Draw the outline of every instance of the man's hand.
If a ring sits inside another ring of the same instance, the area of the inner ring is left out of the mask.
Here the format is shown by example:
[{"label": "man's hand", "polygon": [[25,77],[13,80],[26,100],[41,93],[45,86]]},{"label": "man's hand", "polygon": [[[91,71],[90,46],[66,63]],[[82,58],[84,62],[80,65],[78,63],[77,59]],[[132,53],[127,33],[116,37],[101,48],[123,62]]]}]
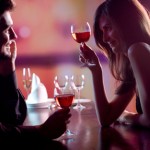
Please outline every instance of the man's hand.
[{"label": "man's hand", "polygon": [[13,40],[12,40],[9,46],[4,48],[5,52],[4,51],[4,55],[1,55],[0,60],[0,74],[3,75],[7,75],[13,72],[14,70],[15,72],[15,62],[17,55],[17,49],[16,42]]},{"label": "man's hand", "polygon": [[37,125],[37,129],[38,129],[41,136],[46,137],[52,139],[58,138],[60,136],[66,131],[67,125],[70,121],[69,120],[71,116],[70,109],[61,109],[59,110],[58,110],[49,117],[42,125],[38,126]]},{"label": "man's hand", "polygon": [[13,41],[12,42],[10,45],[10,57],[13,63],[14,61],[14,64],[17,56],[17,48],[16,43],[17,42]]}]

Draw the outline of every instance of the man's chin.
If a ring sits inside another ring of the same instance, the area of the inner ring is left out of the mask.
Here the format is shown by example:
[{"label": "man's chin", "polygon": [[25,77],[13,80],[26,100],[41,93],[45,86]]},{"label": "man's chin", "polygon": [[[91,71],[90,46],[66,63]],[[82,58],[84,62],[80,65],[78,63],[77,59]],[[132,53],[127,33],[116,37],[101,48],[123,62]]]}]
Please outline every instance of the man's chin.
[{"label": "man's chin", "polygon": [[0,54],[0,61],[9,59],[10,58],[6,55],[4,55]]}]

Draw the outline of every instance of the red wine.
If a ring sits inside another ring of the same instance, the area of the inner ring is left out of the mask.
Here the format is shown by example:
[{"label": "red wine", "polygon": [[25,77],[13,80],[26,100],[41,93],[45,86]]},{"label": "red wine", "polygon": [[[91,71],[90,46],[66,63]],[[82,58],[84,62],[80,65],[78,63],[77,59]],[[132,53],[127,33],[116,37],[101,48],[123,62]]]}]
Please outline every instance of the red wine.
[{"label": "red wine", "polygon": [[55,98],[56,101],[59,106],[63,108],[67,108],[71,106],[74,99],[74,94],[64,94],[60,95],[56,95]]},{"label": "red wine", "polygon": [[79,43],[83,42],[87,42],[89,40],[90,36],[90,32],[79,32],[75,33],[72,33],[72,35],[75,41]]}]

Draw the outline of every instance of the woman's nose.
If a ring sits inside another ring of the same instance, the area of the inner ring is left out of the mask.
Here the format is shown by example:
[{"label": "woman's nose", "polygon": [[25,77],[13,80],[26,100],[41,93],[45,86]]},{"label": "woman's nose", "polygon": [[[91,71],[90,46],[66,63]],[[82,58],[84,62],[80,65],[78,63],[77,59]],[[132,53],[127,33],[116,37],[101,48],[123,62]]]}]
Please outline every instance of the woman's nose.
[{"label": "woman's nose", "polygon": [[16,39],[17,38],[17,34],[15,32],[13,28],[11,28],[10,31],[10,39]]}]

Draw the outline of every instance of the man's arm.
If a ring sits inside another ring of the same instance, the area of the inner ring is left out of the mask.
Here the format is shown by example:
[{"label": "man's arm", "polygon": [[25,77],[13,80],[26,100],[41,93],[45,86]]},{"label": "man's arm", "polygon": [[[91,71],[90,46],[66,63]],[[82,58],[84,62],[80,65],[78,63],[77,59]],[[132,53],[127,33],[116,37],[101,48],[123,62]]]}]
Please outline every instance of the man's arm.
[{"label": "man's arm", "polygon": [[26,116],[26,110],[27,112],[25,101],[23,95],[22,95],[20,90],[17,88],[16,75],[14,71],[13,73],[6,76],[0,76],[0,122],[2,122],[14,124],[22,124]]}]

